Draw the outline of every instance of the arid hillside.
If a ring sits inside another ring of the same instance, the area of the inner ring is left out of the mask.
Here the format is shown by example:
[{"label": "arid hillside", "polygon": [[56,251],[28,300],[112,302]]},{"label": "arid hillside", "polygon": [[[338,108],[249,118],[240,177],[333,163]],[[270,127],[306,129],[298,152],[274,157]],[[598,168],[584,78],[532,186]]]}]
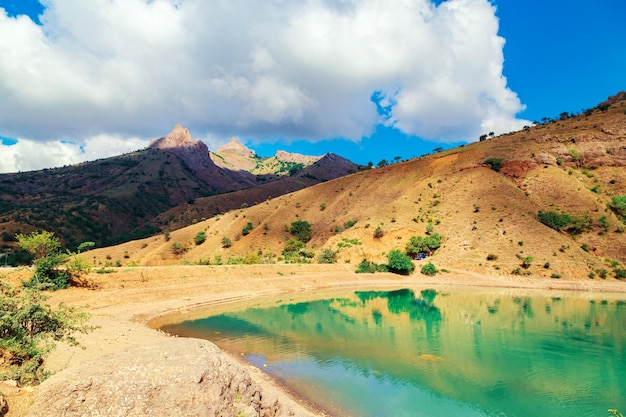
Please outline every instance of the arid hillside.
[{"label": "arid hillside", "polygon": [[[250,205],[263,200],[357,171],[359,167],[346,159],[330,154],[318,157],[306,164],[284,161],[273,172],[269,167],[260,175],[235,167],[228,168],[214,163],[205,144],[192,138],[188,130],[178,124],[168,135],[153,140],[148,148],[120,156],[54,169],[0,175],[0,232],[3,240],[1,254],[17,255],[11,248],[16,232],[27,233],[37,230],[51,230],[68,247],[73,249],[83,241],[91,241],[101,247],[148,236],[177,227],[189,225],[196,218],[213,215],[243,205]],[[194,205],[196,200],[217,195],[212,201],[210,214],[203,211],[198,217]],[[255,189],[260,186],[269,186],[259,191]],[[229,195],[222,201],[219,195]],[[236,192],[236,198],[227,194]]]},{"label": "arid hillside", "polygon": [[[362,259],[385,264],[387,253],[393,249],[403,250],[412,236],[426,236],[427,231],[443,235],[441,247],[425,260],[415,261],[419,265],[430,261],[440,269],[463,270],[504,277],[516,274],[532,277],[612,279],[623,270],[626,259],[625,214],[620,197],[626,195],[626,95],[622,93],[580,115],[564,114],[558,119],[516,132],[385,167],[360,172],[275,198],[270,194],[259,195],[256,205],[237,209],[203,220],[199,212],[195,224],[169,233],[93,251],[88,254],[98,266],[112,266],[284,262],[283,249],[292,236],[289,231],[292,223],[300,219],[311,224],[312,237],[297,261],[317,262],[323,250],[329,249],[337,254],[337,262],[357,265]],[[211,206],[211,202],[198,200],[193,206]],[[568,221],[555,227],[554,218]]]}]

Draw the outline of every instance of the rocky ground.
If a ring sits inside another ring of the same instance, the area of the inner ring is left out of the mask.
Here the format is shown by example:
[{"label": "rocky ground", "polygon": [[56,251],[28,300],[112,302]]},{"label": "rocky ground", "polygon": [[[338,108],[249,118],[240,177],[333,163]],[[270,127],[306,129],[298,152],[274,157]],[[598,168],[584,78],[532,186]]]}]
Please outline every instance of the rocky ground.
[{"label": "rocky ground", "polygon": [[[158,317],[175,314],[183,318],[195,307],[231,302],[246,303],[263,296],[290,293],[308,294],[314,291],[339,288],[442,286],[453,285],[626,292],[626,284],[616,281],[574,281],[520,277],[502,278],[455,272],[428,277],[418,274],[403,276],[388,274],[354,274],[354,265],[336,265],[177,266],[116,269],[115,273],[90,275],[93,288],[73,288],[53,293],[51,302],[81,306],[91,314],[91,325],[99,326],[93,332],[79,337],[83,349],[59,344],[45,366],[55,375],[36,388],[22,388],[3,383],[0,388],[8,407],[7,417],[28,416],[320,416],[325,413],[296,398],[267,375],[237,358],[220,351],[212,343],[202,340],[171,337],[148,326],[148,322],[156,323]],[[7,279],[17,282],[31,272],[24,270],[5,274]],[[0,416],[4,404],[0,400]]]}]

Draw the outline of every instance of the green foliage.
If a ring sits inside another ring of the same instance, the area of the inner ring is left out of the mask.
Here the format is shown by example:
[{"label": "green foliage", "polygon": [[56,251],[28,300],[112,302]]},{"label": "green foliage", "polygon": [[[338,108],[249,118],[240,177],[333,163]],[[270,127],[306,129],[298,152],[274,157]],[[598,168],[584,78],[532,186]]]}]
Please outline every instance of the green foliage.
[{"label": "green foliage", "polygon": [[19,385],[40,383],[48,376],[42,367],[46,355],[54,348],[54,341],[65,341],[73,345],[78,344],[73,334],[77,332],[86,333],[94,328],[83,325],[88,319],[87,314],[79,312],[73,308],[60,304],[57,310],[53,310],[46,302],[47,297],[35,288],[23,289],[19,290],[1,281],[0,283],[0,357],[4,359],[3,370],[0,374],[0,380],[16,380]]},{"label": "green foliage", "polygon": [[610,204],[610,207],[617,215],[622,216],[626,216],[626,195],[616,195],[612,197],[612,200]]},{"label": "green foliage", "polygon": [[54,233],[46,231],[39,232],[34,232],[28,235],[24,235],[20,233],[16,235],[19,246],[33,255],[36,260],[46,257],[49,254],[53,253],[59,249],[61,245],[59,240],[54,235]]},{"label": "green foliage", "polygon": [[249,234],[253,229],[253,223],[251,222],[247,222],[246,226],[242,229],[242,235],[245,236]]},{"label": "green foliage", "polygon": [[290,234],[302,242],[305,243],[311,240],[312,236],[311,228],[311,224],[304,220],[298,220],[291,223],[291,227],[289,229]]},{"label": "green foliage", "polygon": [[420,253],[430,253],[434,251],[440,247],[442,239],[441,235],[437,233],[433,233],[430,235],[425,237],[419,236],[412,236],[409,241],[406,245],[406,250],[407,254],[412,256],[416,255]]},{"label": "green foliage", "polygon": [[572,161],[574,161],[575,162],[580,160],[580,154],[576,149],[572,148],[573,149],[569,149],[568,151],[571,157]]},{"label": "green foliage", "polygon": [[387,266],[382,264],[377,264],[373,262],[368,261],[364,258],[359,264],[357,268],[356,273],[367,273],[384,272],[388,272]]},{"label": "green foliage", "polygon": [[95,242],[85,241],[87,242],[82,242],[77,248],[77,252],[79,253],[88,251],[94,247],[95,246]]},{"label": "green foliage", "polygon": [[527,256],[522,259],[522,263],[521,266],[526,269],[528,269],[531,265],[534,258],[531,256]]},{"label": "green foliage", "polygon": [[196,245],[199,245],[205,242],[206,238],[206,234],[205,231],[199,231],[196,235],[194,239]]},{"label": "green foliage", "polygon": [[305,243],[298,239],[293,238],[286,241],[283,250],[283,255],[287,256],[290,255],[296,255],[300,253],[305,247]]},{"label": "green foliage", "polygon": [[411,273],[414,269],[414,266],[412,262],[410,257],[405,253],[396,249],[389,252],[387,256],[387,266],[390,272],[407,275]]},{"label": "green foliage", "polygon": [[488,261],[497,260],[498,258],[498,256],[492,253],[491,253],[487,255],[487,259]]},{"label": "green foliage", "polygon": [[428,264],[423,265],[420,272],[425,275],[432,276],[436,275],[439,272],[435,265],[430,262],[426,263]]},{"label": "green foliage", "polygon": [[504,163],[502,158],[498,158],[490,157],[485,160],[484,163],[490,165],[492,170],[499,172],[502,167],[503,167]]},{"label": "green foliage", "polygon": [[383,237],[384,235],[384,233],[381,227],[379,226],[378,225],[373,234],[374,239],[379,239]]},{"label": "green foliage", "polygon": [[221,241],[221,243],[223,248],[228,248],[232,246],[232,243],[230,239],[226,237],[223,237]]},{"label": "green foliage", "polygon": [[326,248],[322,250],[322,251],[318,256],[318,262],[321,264],[333,264],[337,262],[337,252],[329,248]]},{"label": "green foliage", "polygon": [[165,241],[169,241],[171,239],[170,232],[165,232],[164,235]]},{"label": "green foliage", "polygon": [[555,230],[559,231],[569,225],[572,220],[571,216],[567,214],[562,214],[552,211],[538,211],[538,217],[539,221],[545,225]]},{"label": "green foliage", "polygon": [[322,202],[321,204],[320,202],[319,208],[320,206],[320,211],[324,211],[326,207],[326,202]]},{"label": "green foliage", "polygon": [[626,269],[616,269],[614,270],[615,278],[617,279],[621,279],[619,280],[626,279]]}]

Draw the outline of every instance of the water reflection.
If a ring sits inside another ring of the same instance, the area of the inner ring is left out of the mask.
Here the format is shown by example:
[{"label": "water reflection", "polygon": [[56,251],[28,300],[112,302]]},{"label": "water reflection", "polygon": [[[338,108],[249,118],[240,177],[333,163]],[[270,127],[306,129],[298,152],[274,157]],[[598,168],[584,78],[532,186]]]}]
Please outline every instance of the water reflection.
[{"label": "water reflection", "polygon": [[506,416],[602,416],[609,407],[626,409],[626,354],[625,349],[626,303],[622,300],[543,296],[506,292],[465,291],[440,293],[432,289],[420,290],[403,289],[394,291],[358,291],[346,296],[236,311],[163,328],[179,335],[209,338],[225,349],[246,354],[248,359],[314,397],[327,401],[327,407],[342,415],[375,416],[501,415]]}]

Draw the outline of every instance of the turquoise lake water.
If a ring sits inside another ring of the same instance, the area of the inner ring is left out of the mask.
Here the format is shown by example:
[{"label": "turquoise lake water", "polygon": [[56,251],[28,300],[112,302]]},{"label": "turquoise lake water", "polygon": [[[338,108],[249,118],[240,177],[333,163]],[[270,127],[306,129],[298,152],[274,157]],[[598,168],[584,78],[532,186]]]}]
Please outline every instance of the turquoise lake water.
[{"label": "turquoise lake water", "polygon": [[323,299],[302,301],[291,300],[219,314],[162,328],[168,333],[209,339],[222,348],[243,355],[248,361],[281,380],[300,395],[336,416],[375,417],[425,416],[605,417],[610,407],[626,411],[626,298],[612,295],[524,293],[512,290],[401,290],[389,291],[354,291]]}]

